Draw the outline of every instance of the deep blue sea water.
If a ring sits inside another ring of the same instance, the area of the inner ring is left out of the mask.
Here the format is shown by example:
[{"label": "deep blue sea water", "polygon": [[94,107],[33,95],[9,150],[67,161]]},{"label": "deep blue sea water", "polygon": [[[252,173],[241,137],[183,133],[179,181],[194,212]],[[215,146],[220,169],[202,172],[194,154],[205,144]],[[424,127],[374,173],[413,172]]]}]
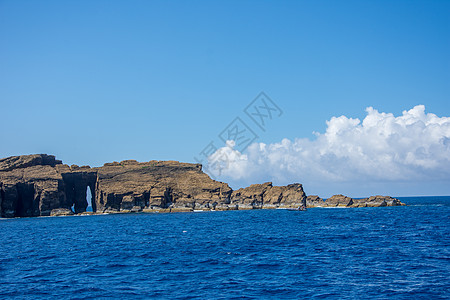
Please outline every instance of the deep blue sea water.
[{"label": "deep blue sea water", "polygon": [[135,214],[14,219],[0,220],[0,298],[39,299],[44,298],[85,299],[112,298],[231,299],[235,298],[254,299],[266,298],[283,299],[309,298],[317,299],[450,299],[450,197],[415,197],[400,199],[411,206],[404,207],[336,209],[317,208],[302,212],[268,210],[159,214]]}]

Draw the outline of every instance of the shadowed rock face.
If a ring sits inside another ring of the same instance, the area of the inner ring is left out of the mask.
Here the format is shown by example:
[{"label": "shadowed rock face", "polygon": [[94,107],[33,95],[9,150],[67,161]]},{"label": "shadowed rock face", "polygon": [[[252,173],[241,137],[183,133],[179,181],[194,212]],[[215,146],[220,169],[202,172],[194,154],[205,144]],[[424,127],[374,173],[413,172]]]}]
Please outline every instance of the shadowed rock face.
[{"label": "shadowed rock face", "polygon": [[63,182],[60,174],[58,174],[55,168],[49,165],[35,165],[27,167],[20,168],[5,172],[0,169],[0,180],[2,184],[1,192],[2,196],[2,217],[20,217],[31,216],[48,215],[53,207],[64,205],[64,198]]},{"label": "shadowed rock face", "polygon": [[326,206],[326,205],[323,199],[316,195],[308,195],[306,201],[306,206],[307,208],[316,207],[322,207]]},{"label": "shadowed rock face", "polygon": [[236,206],[244,208],[273,208],[284,207],[293,208],[301,206],[306,206],[306,196],[303,190],[302,185],[297,183],[286,186],[273,186],[271,181],[263,184],[254,184],[246,188],[239,189],[233,192],[231,198],[231,203]]},{"label": "shadowed rock face", "polygon": [[375,196],[364,199],[354,199],[341,195],[336,195],[324,201],[317,196],[306,197],[302,185],[297,183],[284,186],[273,186],[271,182],[256,184],[234,191],[225,183],[213,180],[203,172],[201,164],[192,164],[173,161],[153,161],[141,163],[131,160],[110,163],[98,168],[92,168],[88,166],[64,165],[52,155],[40,154],[9,157],[0,160],[0,217],[22,217],[77,214],[85,212],[88,205],[86,198],[86,191],[88,186],[92,193],[92,207],[95,212],[128,212],[162,210],[183,211],[210,209],[225,210],[244,209],[313,207],[325,206],[332,207],[346,207],[387,206],[403,205],[398,199],[382,196]]},{"label": "shadowed rock face", "polygon": [[[63,164],[53,156],[42,154],[38,155],[30,155],[10,157],[0,160],[0,185],[1,205],[0,212],[2,217],[19,217],[46,216],[50,215],[52,210],[58,208],[70,209],[74,204],[77,211],[85,211],[86,193],[87,185],[95,186],[96,178],[96,171],[89,168],[81,169],[73,169]],[[84,187],[84,193],[80,190]]]},{"label": "shadowed rock face", "polygon": [[86,194],[87,187],[91,189],[93,210],[97,212],[124,212],[162,210],[181,211],[212,209],[220,210],[287,207],[297,207],[304,204],[306,198],[301,184],[294,184],[286,186],[273,186],[272,183],[258,184],[233,192],[228,184],[213,180],[203,172],[201,164],[192,164],[173,161],[153,161],[141,163],[131,160],[110,163],[98,168],[72,166],[64,165],[53,156],[42,154],[11,157],[0,160],[0,212],[2,217],[16,217],[54,215],[70,215],[72,206],[75,213],[84,213],[87,207]]},{"label": "shadowed rock face", "polygon": [[97,178],[97,172],[89,167],[88,166],[80,167],[73,165],[69,168],[69,167],[65,165],[61,165],[58,169],[63,179],[64,183],[64,187],[66,199],[66,203],[69,205],[74,205],[74,212],[77,213],[85,212],[87,208],[88,204],[86,199],[87,187],[89,187],[91,191],[92,195],[92,205],[94,212],[96,209],[95,194],[95,190]]}]

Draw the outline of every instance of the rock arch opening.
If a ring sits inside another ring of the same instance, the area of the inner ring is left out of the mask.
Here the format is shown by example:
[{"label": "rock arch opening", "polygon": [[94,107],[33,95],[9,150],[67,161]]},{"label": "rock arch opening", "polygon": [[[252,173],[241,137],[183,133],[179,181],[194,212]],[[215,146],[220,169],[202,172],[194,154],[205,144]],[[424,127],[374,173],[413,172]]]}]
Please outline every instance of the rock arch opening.
[{"label": "rock arch opening", "polygon": [[93,195],[95,195],[88,184],[83,190],[82,195],[76,196],[72,205],[71,208],[74,213],[93,212],[95,212],[95,204]]},{"label": "rock arch opening", "polygon": [[64,183],[64,189],[66,197],[65,204],[67,208],[71,208],[75,214],[82,213],[89,211],[96,212],[95,193],[95,188],[97,176],[96,173],[76,172],[69,173],[63,173],[62,175]]},{"label": "rock arch opening", "polygon": [[89,212],[93,212],[93,207],[92,203],[93,195],[91,189],[88,184],[86,191],[86,198],[87,206],[86,211]]}]

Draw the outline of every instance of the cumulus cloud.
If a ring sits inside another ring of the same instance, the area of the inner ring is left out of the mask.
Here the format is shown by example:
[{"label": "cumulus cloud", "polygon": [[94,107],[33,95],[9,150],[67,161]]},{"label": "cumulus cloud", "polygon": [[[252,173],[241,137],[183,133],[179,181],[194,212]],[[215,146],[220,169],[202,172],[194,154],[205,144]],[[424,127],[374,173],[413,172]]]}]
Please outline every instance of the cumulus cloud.
[{"label": "cumulus cloud", "polygon": [[352,182],[387,181],[410,182],[420,180],[450,180],[450,117],[440,117],[431,113],[425,113],[425,106],[419,105],[396,117],[391,113],[382,113],[371,107],[366,108],[367,115],[362,121],[344,116],[333,117],[328,121],[325,133],[317,133],[314,140],[298,138],[294,140],[284,139],[280,142],[272,144],[258,143],[251,144],[244,153],[234,150],[234,141],[228,141],[226,146],[219,149],[209,157],[209,168],[220,179],[241,183],[258,182],[270,180],[280,184],[292,182]]}]

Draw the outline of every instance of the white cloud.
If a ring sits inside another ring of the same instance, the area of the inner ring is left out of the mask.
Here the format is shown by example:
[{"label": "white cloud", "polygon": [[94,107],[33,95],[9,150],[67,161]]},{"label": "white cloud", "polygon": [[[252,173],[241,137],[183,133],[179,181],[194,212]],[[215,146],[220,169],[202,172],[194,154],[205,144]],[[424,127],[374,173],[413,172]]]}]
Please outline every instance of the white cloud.
[{"label": "white cloud", "polygon": [[[302,139],[298,138],[294,140],[284,139],[279,143],[270,144],[254,143],[244,153],[234,150],[234,141],[229,141],[225,147],[221,148],[209,157],[210,169],[221,165],[219,179],[242,185],[270,180],[278,184],[284,184],[292,182],[326,183],[365,182],[369,181],[392,182],[413,182],[421,180],[450,180],[450,118],[437,116],[431,113],[425,113],[424,105],[418,105],[397,117],[390,113],[381,113],[371,107],[366,109],[367,115],[362,122],[345,116],[333,117],[327,123],[326,133],[316,133],[316,140]],[[214,166],[213,162],[221,162]]]}]

